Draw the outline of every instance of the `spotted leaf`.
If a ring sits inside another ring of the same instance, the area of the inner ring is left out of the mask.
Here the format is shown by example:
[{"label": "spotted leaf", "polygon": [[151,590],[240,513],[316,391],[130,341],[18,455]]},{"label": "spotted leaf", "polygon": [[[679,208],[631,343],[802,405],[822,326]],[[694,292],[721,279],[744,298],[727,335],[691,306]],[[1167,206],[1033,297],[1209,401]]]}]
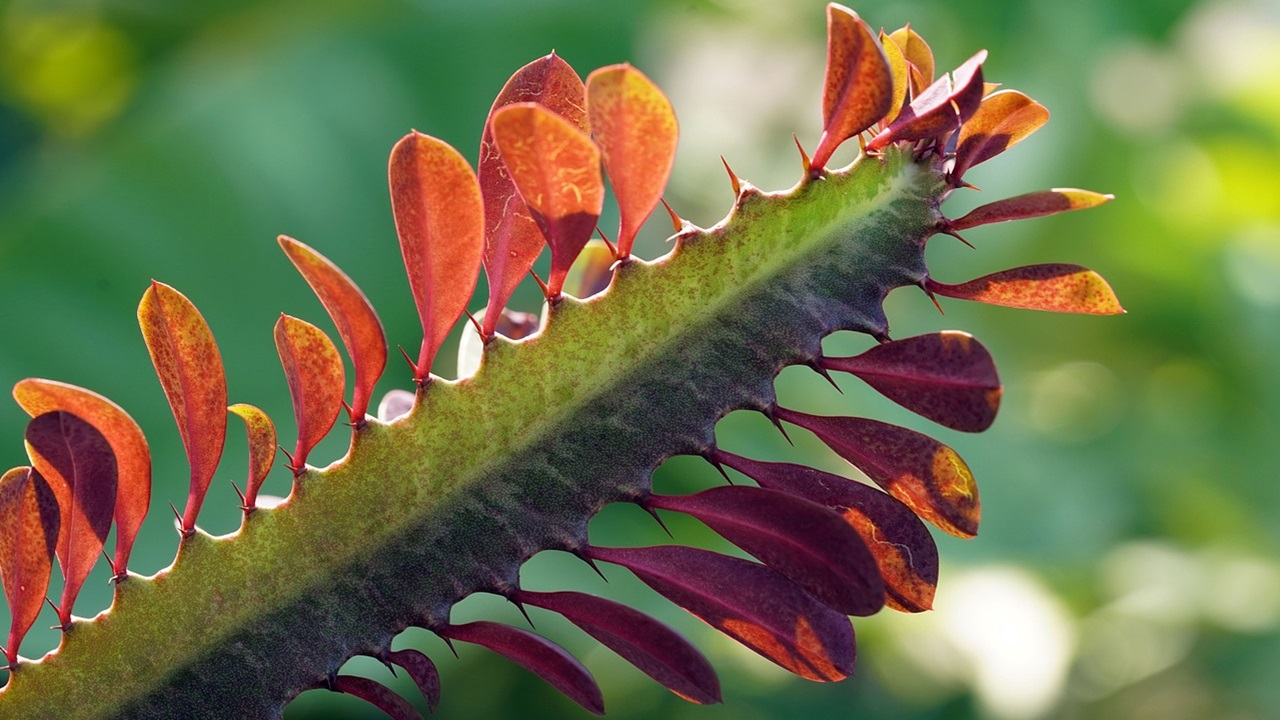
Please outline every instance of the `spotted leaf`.
[{"label": "spotted leaf", "polygon": [[854,11],[835,3],[827,5],[828,35],[827,59],[823,101],[823,117],[824,129],[810,166],[816,170],[823,169],[833,153],[845,140],[866,130],[890,112],[894,96],[894,78],[889,62],[871,30]]},{"label": "spotted leaf", "polygon": [[299,319],[282,314],[275,327],[275,340],[290,392],[298,431],[298,439],[292,458],[294,474],[304,472],[309,453],[331,429],[342,408],[342,398],[345,379],[342,361],[332,341],[317,327]]},{"label": "spotted leaf", "polygon": [[925,286],[932,292],[944,296],[1015,308],[1099,315],[1121,314],[1125,312],[1111,288],[1100,275],[1084,267],[1068,264],[1046,264],[1015,268],[954,285],[928,280]]},{"label": "spotted leaf", "polygon": [[43,477],[31,467],[18,467],[10,470],[0,477],[0,574],[10,612],[11,626],[5,648],[6,659],[11,667],[16,663],[22,640],[35,621],[44,603],[52,571],[52,562],[59,533],[60,518],[57,498]]}]

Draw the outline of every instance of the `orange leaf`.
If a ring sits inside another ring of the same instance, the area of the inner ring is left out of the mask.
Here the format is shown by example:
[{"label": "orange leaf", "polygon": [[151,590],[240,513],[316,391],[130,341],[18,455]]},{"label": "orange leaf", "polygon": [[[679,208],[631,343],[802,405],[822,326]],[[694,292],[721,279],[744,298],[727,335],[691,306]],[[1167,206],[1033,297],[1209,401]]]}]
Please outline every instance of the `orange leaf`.
[{"label": "orange leaf", "polygon": [[1100,275],[1084,267],[1068,264],[1046,264],[1015,268],[978,278],[962,284],[952,285],[930,280],[926,281],[927,289],[944,296],[1016,308],[1099,315],[1125,313],[1111,288]]},{"label": "orange leaf", "polygon": [[332,341],[318,328],[302,320],[282,314],[275,327],[275,341],[288,383],[298,429],[298,439],[292,459],[295,476],[304,471],[308,454],[333,426],[341,409],[345,378],[342,361]]},{"label": "orange leaf", "polygon": [[59,530],[59,514],[57,500],[52,490],[41,475],[30,467],[20,467],[9,470],[0,479],[0,573],[12,621],[5,652],[10,668],[16,663],[21,641],[36,619],[44,603],[52,571],[52,562]]},{"label": "orange leaf", "polygon": [[1001,200],[978,207],[966,215],[948,223],[949,229],[957,231],[987,224],[1038,217],[1067,211],[1091,208],[1112,200],[1115,196],[1071,188],[1057,188],[1052,190],[1034,192]]},{"label": "orange leaf", "polygon": [[485,215],[484,265],[490,289],[490,296],[482,326],[484,336],[490,336],[497,330],[500,314],[518,284],[529,272],[547,242],[519,195],[498,152],[493,136],[491,124],[493,115],[501,108],[514,103],[535,102],[562,116],[585,133],[589,131],[583,82],[567,63],[553,53],[520,68],[507,82],[494,102],[489,114],[481,141],[478,177],[483,196]]},{"label": "orange leaf", "polygon": [[265,412],[254,406],[246,404],[237,404],[229,407],[228,411],[241,418],[246,426],[249,455],[249,467],[244,494],[244,507],[248,509],[254,508],[260,487],[269,473],[274,461],[277,445],[277,434],[273,423]]},{"label": "orange leaf", "polygon": [[650,79],[629,64],[620,64],[597,69],[588,76],[586,83],[587,106],[590,125],[620,208],[620,224],[617,245],[619,259],[627,259],[640,228],[658,204],[672,168],[678,139],[678,123],[670,101]]},{"label": "orange leaf", "polygon": [[1006,90],[986,96],[973,116],[962,126],[958,141],[956,157],[952,173],[955,178],[961,177],[966,170],[1003,152],[1034,132],[1048,120],[1049,114],[1045,107],[1018,91]]},{"label": "orange leaf", "polygon": [[139,529],[149,508],[151,491],[151,459],[147,442],[141,430],[132,417],[112,401],[94,392],[77,386],[49,380],[30,378],[15,384],[13,395],[19,406],[32,417],[61,409],[79,417],[95,427],[110,443],[118,464],[117,498],[114,511],[117,539],[113,565],[116,578],[122,579],[126,576],[129,557]]},{"label": "orange leaf", "polygon": [[154,281],[143,297],[138,310],[138,316],[144,339],[178,427],[191,468],[189,495],[182,520],[183,534],[193,533],[199,511],[222,454],[225,440],[227,395],[225,374],[220,354],[208,325],[192,303],[172,287]]},{"label": "orange leaf", "polygon": [[484,245],[484,217],[481,197],[475,174],[462,156],[442,140],[412,131],[393,146],[389,164],[389,179],[393,213],[402,253],[424,334],[418,360],[414,367],[414,377],[421,385],[428,378],[433,360],[448,333],[465,309],[477,281]]},{"label": "orange leaf", "polygon": [[603,204],[603,186],[600,170],[600,154],[595,144],[576,127],[553,112],[535,103],[517,103],[502,108],[493,116],[492,125],[495,140],[512,179],[551,247],[551,269],[547,290],[553,298],[560,293],[568,270],[594,231]]},{"label": "orange leaf", "polygon": [[906,60],[914,70],[911,74],[912,78],[912,95],[918,94],[933,82],[935,69],[934,57],[931,48],[924,39],[907,25],[891,33],[889,37],[898,47]]},{"label": "orange leaf", "polygon": [[894,94],[894,81],[889,62],[871,30],[854,11],[832,2],[827,7],[828,29],[828,48],[824,87],[823,112],[824,130],[811,162],[811,169],[820,170],[825,167],[832,154],[845,140],[867,129],[891,111]]},{"label": "orange leaf", "polygon": [[376,313],[365,295],[344,272],[322,255],[303,243],[283,235],[278,238],[279,244],[321,301],[334,323],[355,369],[354,395],[350,411],[350,420],[358,425],[363,425],[374,387],[386,365],[387,349],[383,327]]},{"label": "orange leaf", "polygon": [[889,124],[894,120],[901,110],[906,100],[908,89],[911,83],[911,70],[901,48],[882,31],[879,37],[881,46],[889,66],[893,84],[893,89],[890,110],[881,120],[882,124]]}]

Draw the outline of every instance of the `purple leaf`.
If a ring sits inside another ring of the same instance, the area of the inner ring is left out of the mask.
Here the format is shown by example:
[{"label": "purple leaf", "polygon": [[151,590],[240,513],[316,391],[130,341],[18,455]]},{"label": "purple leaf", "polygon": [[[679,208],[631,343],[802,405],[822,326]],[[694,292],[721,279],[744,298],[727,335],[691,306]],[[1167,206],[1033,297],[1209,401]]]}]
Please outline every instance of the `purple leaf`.
[{"label": "purple leaf", "polygon": [[588,548],[590,558],[624,566],[657,592],[749,648],[787,670],[806,679],[823,682],[838,681],[852,673],[855,657],[854,631],[847,617],[813,597],[776,572],[758,563],[694,548],[668,546],[637,548]]},{"label": "purple leaf", "polygon": [[845,615],[867,616],[879,611],[884,603],[884,589],[875,560],[860,537],[837,515],[821,505],[778,491],[742,486],[724,486],[685,496],[651,495],[648,504],[652,507],[681,512],[696,517],[727,539]]},{"label": "purple leaf", "polygon": [[941,136],[956,130],[977,111],[984,93],[982,63],[986,60],[987,52],[983,49],[961,65],[951,76],[943,75],[916,97],[897,117],[894,121],[867,144],[867,150],[878,150],[893,142],[922,140]]},{"label": "purple leaf", "polygon": [[332,682],[331,686],[334,691],[349,694],[359,698],[375,706],[394,720],[423,720],[422,716],[412,705],[399,695],[380,683],[365,677],[349,675],[338,675]]},{"label": "purple leaf", "polygon": [[422,652],[412,649],[403,650],[390,652],[387,657],[389,661],[405,669],[418,687],[427,702],[428,710],[434,713],[440,699],[441,691],[439,674],[433,662]]},{"label": "purple leaf", "polygon": [[688,641],[665,624],[639,611],[608,599],[577,592],[537,592],[521,591],[516,597],[517,601],[557,612],[679,696],[691,702],[705,704],[721,702],[720,684],[714,670],[704,656]]},{"label": "purple leaf", "polygon": [[599,688],[589,671],[568,652],[546,639],[525,630],[493,622],[479,621],[460,625],[449,625],[438,631],[443,637],[480,645],[509,659],[534,673],[589,711],[598,715],[604,715],[604,703]]}]

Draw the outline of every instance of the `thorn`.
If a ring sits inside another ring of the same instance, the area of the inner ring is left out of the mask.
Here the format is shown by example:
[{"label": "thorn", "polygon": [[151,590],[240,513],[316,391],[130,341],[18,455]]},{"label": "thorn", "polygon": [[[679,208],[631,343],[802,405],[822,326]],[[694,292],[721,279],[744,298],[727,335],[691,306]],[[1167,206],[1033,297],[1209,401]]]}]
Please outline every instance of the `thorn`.
[{"label": "thorn", "polygon": [[664,199],[660,198],[660,200],[667,211],[672,221],[674,230],[677,234],[683,230],[683,221],[675,212],[668,203]]},{"label": "thorn", "polygon": [[[470,321],[480,336],[483,337],[483,328],[481,324],[470,311],[464,309],[464,313]],[[344,405],[346,404],[344,400]]]},{"label": "thorn", "polygon": [[278,446],[279,451],[286,455],[289,461],[286,466],[293,474],[296,480],[305,471],[305,467],[299,468],[296,463],[292,454],[282,446]]},{"label": "thorn", "polygon": [[886,344],[892,342],[892,338],[888,334],[887,332],[875,332],[877,333],[872,333],[872,337],[880,344]]},{"label": "thorn", "polygon": [[603,581],[609,583],[608,579],[596,563],[595,560],[588,555],[580,548],[570,551],[570,552],[590,566]]},{"label": "thorn", "polygon": [[114,561],[107,553],[104,546],[101,551],[103,557],[107,562],[110,568],[112,577],[109,578],[109,582],[114,582],[116,578],[117,574],[116,566]]},{"label": "thorn", "polygon": [[234,481],[229,481],[238,496],[242,507],[246,504],[246,499],[244,493],[240,490],[238,486]]},{"label": "thorn", "polygon": [[948,226],[944,226],[939,232],[953,237],[972,249],[977,249],[973,245]]},{"label": "thorn", "polygon": [[823,377],[841,394],[843,394],[842,390],[830,374],[827,368],[821,364],[821,359],[810,359],[806,364],[812,369]]},{"label": "thorn", "polygon": [[647,505],[643,499],[637,499],[635,502],[649,514],[653,517],[668,536],[670,538],[674,541],[674,536],[659,515],[657,510]]},{"label": "thorn", "polygon": [[735,198],[741,194],[741,183],[739,179],[729,166],[724,156],[721,156],[722,163],[728,173]]},{"label": "thorn", "polygon": [[736,484],[729,475],[723,465],[716,456],[714,451],[703,456],[724,478],[728,484],[732,485]]},{"label": "thorn", "polygon": [[186,528],[181,514],[177,510],[175,505],[170,500],[169,504],[177,521],[179,534],[181,539],[189,538],[195,534],[195,528]]},{"label": "thorn", "polygon": [[548,287],[544,281],[531,269],[530,269],[529,273],[537,283],[543,294],[545,299],[549,302],[553,299]]},{"label": "thorn", "polygon": [[781,433],[790,445],[794,446],[794,443],[790,437],[781,421],[776,415],[777,405],[775,403],[767,409],[761,411]]},{"label": "thorn", "polygon": [[535,625],[527,611],[525,605],[518,598],[508,595],[506,599],[517,607],[532,630],[533,629],[537,630]]},{"label": "thorn", "polygon": [[[57,607],[46,595],[45,601],[55,613],[60,616],[60,612]],[[51,629],[61,628],[61,624],[56,626],[52,626]]]},{"label": "thorn", "polygon": [[401,345],[397,345],[397,348],[413,372],[414,376],[416,377],[418,370],[416,363],[413,361]]},{"label": "thorn", "polygon": [[616,260],[618,255],[616,247],[613,244],[603,232],[601,228],[597,224],[596,230],[599,235],[601,240],[605,243],[609,250]]},{"label": "thorn", "polygon": [[455,646],[450,638],[444,635],[437,633],[442,640],[444,641],[451,651],[456,659],[460,659]]},{"label": "thorn", "polygon": [[940,314],[946,315],[945,314],[937,298],[929,286],[927,278],[920,281],[919,286],[927,295],[936,307]]},{"label": "thorn", "polygon": [[802,159],[802,166],[804,173],[806,176],[810,174],[812,168],[810,155],[808,155],[798,139],[798,136],[793,133],[793,139]]}]

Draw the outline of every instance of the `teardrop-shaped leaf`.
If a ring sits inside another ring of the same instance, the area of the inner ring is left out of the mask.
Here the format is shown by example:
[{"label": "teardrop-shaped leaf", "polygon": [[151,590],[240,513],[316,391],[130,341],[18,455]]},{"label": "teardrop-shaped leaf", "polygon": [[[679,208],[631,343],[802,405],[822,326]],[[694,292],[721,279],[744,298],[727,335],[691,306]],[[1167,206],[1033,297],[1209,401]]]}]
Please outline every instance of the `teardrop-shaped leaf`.
[{"label": "teardrop-shaped leaf", "polygon": [[114,519],[116,527],[116,548],[112,562],[117,580],[125,578],[131,550],[149,507],[151,491],[151,459],[147,442],[140,428],[130,415],[112,401],[92,391],[73,385],[49,380],[30,378],[18,382],[13,389],[13,396],[20,407],[32,417],[56,410],[63,410],[79,417],[94,426],[110,443],[118,464],[117,491]]},{"label": "teardrop-shaped leaf", "polygon": [[644,613],[608,599],[577,592],[538,592],[520,591],[516,597],[517,601],[559,613],[652,678],[686,700],[700,704],[721,703],[720,683],[711,664],[691,643],[668,626]]},{"label": "teardrop-shaped leaf", "polygon": [[629,64],[618,64],[597,69],[588,76],[586,83],[587,107],[591,129],[619,206],[620,224],[617,241],[618,259],[628,258],[635,239],[641,227],[656,207],[666,186],[674,161],[678,138],[678,123],[670,101],[650,79]]},{"label": "teardrop-shaped leaf", "polygon": [[994,363],[987,349],[969,334],[956,331],[945,331],[880,344],[857,356],[837,358],[825,357],[820,360],[821,367],[853,374],[890,399],[908,409],[947,427],[967,432],[979,432],[988,428],[995,419],[1002,391]]},{"label": "teardrop-shaped leaf", "polygon": [[884,589],[875,560],[860,537],[826,507],[778,491],[742,486],[721,486],[688,496],[651,495],[648,506],[684,513],[699,519],[725,538],[797,584],[833,608],[847,615],[871,616],[884,605]]},{"label": "teardrop-shaped leaf", "polygon": [[864,418],[817,416],[779,408],[777,415],[780,419],[810,430],[834,451],[859,469],[886,491],[912,509],[917,515],[946,532],[964,538],[977,535],[980,511],[976,482],[967,465],[951,448],[923,434],[904,428]]},{"label": "teardrop-shaped leaf", "polygon": [[325,333],[313,325],[297,318],[282,314],[274,329],[275,341],[288,384],[298,430],[298,440],[292,457],[294,473],[298,474],[305,470],[308,454],[332,428],[341,410],[345,379],[343,364],[335,346]]},{"label": "teardrop-shaped leaf", "polygon": [[938,571],[938,554],[932,535],[913,511],[893,497],[865,484],[805,466],[787,463],[760,462],[717,450],[712,459],[752,478],[762,487],[785,492],[834,509],[864,540],[876,561],[886,590],[886,605],[903,612],[919,612],[930,609],[936,588]]},{"label": "teardrop-shaped leaf", "polygon": [[405,669],[424,696],[429,712],[434,713],[440,699],[441,689],[439,674],[433,662],[422,652],[412,649],[405,649],[397,651],[392,651],[387,656],[387,660]]},{"label": "teardrop-shaped leaf", "polygon": [[64,585],[57,614],[64,628],[70,627],[73,605],[84,582],[99,557],[110,529],[116,501],[117,471],[116,458],[106,438],[89,423],[65,411],[55,411],[38,415],[28,423],[25,436],[27,450],[34,467],[48,482],[57,499],[61,520],[57,549]]},{"label": "teardrop-shaped leaf", "polygon": [[573,264],[566,278],[564,289],[565,292],[579,299],[586,299],[606,290],[613,278],[614,254],[603,241],[590,240]]},{"label": "teardrop-shaped leaf", "polygon": [[1049,114],[1046,108],[1024,94],[1014,90],[1006,90],[987,95],[971,118],[963,124],[958,140],[956,157],[952,172],[953,177],[960,178],[969,168],[994,157],[1021,141],[1047,122]]},{"label": "teardrop-shaped leaf", "polygon": [[439,139],[412,131],[393,146],[389,164],[389,178],[392,208],[402,255],[424,334],[418,360],[414,367],[414,378],[422,385],[429,376],[432,362],[452,327],[464,311],[477,282],[484,246],[484,213],[477,179],[467,161],[453,148]]},{"label": "teardrop-shaped leaf", "polygon": [[208,325],[192,303],[172,287],[153,281],[139,304],[138,316],[144,339],[161,384],[175,418],[191,469],[189,493],[182,520],[183,534],[193,533],[198,514],[221,457],[225,443],[227,395],[225,374],[220,354]]},{"label": "teardrop-shaped leaf", "polygon": [[891,124],[867,143],[867,150],[877,150],[893,142],[922,140],[941,136],[956,130],[977,111],[983,96],[984,87],[982,65],[988,54],[983,49],[966,61],[950,76],[943,75],[915,98]]},{"label": "teardrop-shaped leaf", "polygon": [[249,465],[244,494],[244,508],[255,509],[259,490],[270,471],[274,461],[277,447],[277,434],[274,424],[265,412],[254,406],[246,404],[238,404],[228,407],[229,411],[242,419],[246,425]]},{"label": "teardrop-shaped leaf", "polygon": [[962,217],[947,223],[950,229],[957,231],[987,224],[1038,217],[1069,211],[1095,207],[1114,199],[1113,195],[1072,188],[1056,188],[1049,190],[1029,193],[993,202],[979,207]]},{"label": "teardrop-shaped leaf", "polygon": [[846,140],[866,130],[890,112],[894,96],[894,81],[889,62],[871,30],[855,12],[839,4],[831,3],[827,5],[828,35],[827,59],[824,83],[823,110],[824,129],[811,163],[813,170],[821,170],[838,147]]},{"label": "teardrop-shaped leaf", "polygon": [[449,625],[439,631],[442,637],[480,645],[511,660],[534,673],[587,710],[598,715],[604,715],[604,703],[599,688],[589,671],[576,659],[562,648],[540,636],[524,630],[494,622],[480,621],[459,625]]},{"label": "teardrop-shaped leaf", "polygon": [[551,248],[551,269],[548,281],[548,292],[554,297],[559,294],[569,269],[594,232],[603,205],[603,186],[600,171],[600,154],[594,142],[576,126],[546,108],[533,103],[516,103],[499,109],[491,120],[495,141],[512,179]]},{"label": "teardrop-shaped leaf", "polygon": [[583,82],[567,63],[553,53],[521,67],[506,83],[491,107],[481,142],[478,177],[483,197],[485,216],[484,266],[490,289],[490,296],[482,325],[484,336],[490,336],[497,330],[499,316],[519,282],[528,274],[547,241],[526,207],[509,175],[492,136],[492,116],[501,108],[512,103],[535,102],[558,114],[585,133],[589,131],[586,112],[585,88]]},{"label": "teardrop-shaped leaf", "polygon": [[906,102],[908,90],[911,84],[911,67],[905,57],[900,46],[881,30],[879,37],[880,44],[889,66],[893,84],[893,88],[889,112],[881,119],[881,123],[886,125],[892,122],[897,116]]},{"label": "teardrop-shaped leaf", "polygon": [[350,358],[355,371],[353,399],[349,410],[351,422],[363,426],[373,390],[386,365],[387,348],[383,326],[372,306],[364,294],[344,272],[322,255],[303,243],[283,235],[278,238],[280,246],[319,298],[335,325]]},{"label": "teardrop-shaped leaf", "polygon": [[898,47],[907,61],[913,69],[913,94],[917,94],[930,85],[933,81],[935,69],[934,57],[930,45],[908,25],[891,33],[889,37]]},{"label": "teardrop-shaped leaf", "polygon": [[984,276],[965,283],[952,285],[931,280],[926,281],[926,288],[939,295],[1015,308],[1060,312],[1100,315],[1120,314],[1125,312],[1111,288],[1100,275],[1084,267],[1070,264],[1043,264],[1016,268]]},{"label": "teardrop-shaped leaf", "polygon": [[52,562],[59,532],[60,518],[56,496],[41,475],[29,466],[10,469],[0,479],[0,574],[10,612],[11,626],[5,649],[6,659],[11,668],[16,663],[21,642],[35,621],[44,603],[52,571]]},{"label": "teardrop-shaped leaf", "polygon": [[421,714],[405,699],[377,681],[360,676],[350,675],[338,675],[331,681],[331,690],[347,694],[361,699],[374,706],[394,720],[423,720]]},{"label": "teardrop-shaped leaf", "polygon": [[588,548],[589,557],[628,568],[652,589],[737,641],[794,674],[813,681],[832,682],[840,680],[852,673],[855,657],[854,633],[848,618],[807,593],[775,571],[754,562],[689,547],[666,546],[638,548]]}]

